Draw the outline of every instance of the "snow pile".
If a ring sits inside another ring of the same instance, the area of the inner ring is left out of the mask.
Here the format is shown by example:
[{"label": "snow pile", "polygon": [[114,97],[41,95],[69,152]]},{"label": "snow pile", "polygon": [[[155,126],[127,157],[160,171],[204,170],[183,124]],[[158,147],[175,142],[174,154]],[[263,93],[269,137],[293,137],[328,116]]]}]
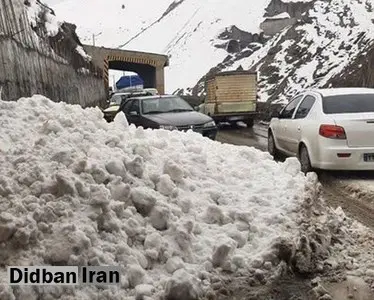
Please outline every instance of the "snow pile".
[{"label": "snow pile", "polygon": [[[343,210],[339,207],[336,209],[329,208],[320,197],[312,197],[304,203],[303,217],[300,226],[301,237],[299,241],[298,248],[294,253],[291,264],[293,266],[293,270],[302,275],[317,276],[313,282],[315,286],[313,290],[318,300],[327,293],[322,284],[319,275],[323,278],[325,282],[344,282],[348,279],[348,283],[353,277],[362,280],[363,285],[359,288],[366,289],[365,282],[370,289],[371,287],[370,300],[374,295],[374,257],[371,252],[374,246],[374,232],[355,220],[346,216]],[[347,290],[344,298],[355,298],[349,295],[353,292]],[[339,291],[341,295],[337,298],[341,299],[343,291]],[[358,284],[354,289],[357,292]]]},{"label": "snow pile", "polygon": [[[299,234],[300,207],[316,187],[316,176],[303,176],[296,158],[281,164],[274,162],[269,155],[252,148],[220,144],[192,132],[185,133],[160,130],[146,130],[129,126],[123,114],[118,115],[111,125],[103,120],[102,112],[97,108],[86,109],[61,103],[55,103],[40,96],[12,102],[0,101],[1,126],[0,133],[0,259],[2,263],[0,270],[0,299],[11,299],[12,293],[19,299],[58,298],[64,293],[64,299],[131,299],[146,296],[156,298],[165,294],[176,299],[196,299],[210,288],[214,274],[223,271],[246,274],[251,267],[256,267],[256,276],[262,280],[273,273],[269,270],[279,265],[279,248],[274,246],[275,241],[293,241]],[[6,284],[6,265],[119,265],[123,272],[121,286],[101,289],[93,286],[78,288],[16,288],[12,291]],[[190,295],[186,298],[177,298],[181,290]]]}]

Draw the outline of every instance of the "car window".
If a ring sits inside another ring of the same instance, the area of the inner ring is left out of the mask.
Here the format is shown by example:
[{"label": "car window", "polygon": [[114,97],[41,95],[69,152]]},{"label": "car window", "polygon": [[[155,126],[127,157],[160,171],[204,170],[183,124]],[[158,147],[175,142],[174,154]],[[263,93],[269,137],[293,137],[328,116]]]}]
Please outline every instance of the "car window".
[{"label": "car window", "polygon": [[131,112],[136,111],[139,115],[140,111],[139,101],[140,100],[136,99],[134,100],[133,100],[132,104],[129,110],[129,112]]},{"label": "car window", "polygon": [[120,105],[121,101],[121,97],[118,95],[113,95],[113,96],[110,101],[111,104],[114,105]]},{"label": "car window", "polygon": [[299,95],[301,96],[298,96],[292,100],[291,101],[283,110],[280,115],[280,118],[285,119],[291,119],[294,113],[297,106],[303,97],[303,95]]},{"label": "car window", "polygon": [[347,94],[345,95],[326,96],[322,98],[323,109],[324,114],[332,114],[353,113],[357,113],[374,112],[374,94]]},{"label": "car window", "polygon": [[129,112],[129,109],[133,102],[133,100],[127,100],[129,101],[125,101],[121,106],[121,109],[120,110],[125,112],[125,113]]},{"label": "car window", "polygon": [[142,100],[142,110],[143,114],[165,113],[172,112],[178,112],[193,111],[192,107],[184,100],[176,95],[171,97],[160,97],[154,98],[154,97]]},{"label": "car window", "polygon": [[316,100],[313,96],[309,95],[305,97],[305,98],[300,105],[295,115],[295,119],[301,119],[306,117],[314,104]]}]

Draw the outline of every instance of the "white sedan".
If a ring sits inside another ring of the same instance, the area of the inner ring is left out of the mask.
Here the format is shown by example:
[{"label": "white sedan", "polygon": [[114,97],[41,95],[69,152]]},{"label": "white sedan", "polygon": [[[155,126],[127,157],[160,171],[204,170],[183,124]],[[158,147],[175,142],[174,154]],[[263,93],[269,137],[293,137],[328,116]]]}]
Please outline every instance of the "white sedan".
[{"label": "white sedan", "polygon": [[304,91],[293,98],[282,110],[279,114],[271,120],[268,132],[268,152],[275,157],[282,153],[288,156],[295,156],[299,158],[303,172],[308,172],[314,169],[339,170],[374,170],[374,89],[362,88],[337,88],[333,89],[320,89]]}]

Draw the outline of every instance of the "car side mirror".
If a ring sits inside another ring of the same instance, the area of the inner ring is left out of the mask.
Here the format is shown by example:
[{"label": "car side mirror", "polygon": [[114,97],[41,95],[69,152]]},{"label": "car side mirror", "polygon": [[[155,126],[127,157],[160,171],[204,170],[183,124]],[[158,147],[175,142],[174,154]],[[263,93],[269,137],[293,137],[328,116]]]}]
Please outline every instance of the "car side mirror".
[{"label": "car side mirror", "polygon": [[130,111],[129,114],[131,116],[138,116],[139,115],[137,111]]},{"label": "car side mirror", "polygon": [[199,111],[199,106],[194,106],[194,110],[197,111]]}]

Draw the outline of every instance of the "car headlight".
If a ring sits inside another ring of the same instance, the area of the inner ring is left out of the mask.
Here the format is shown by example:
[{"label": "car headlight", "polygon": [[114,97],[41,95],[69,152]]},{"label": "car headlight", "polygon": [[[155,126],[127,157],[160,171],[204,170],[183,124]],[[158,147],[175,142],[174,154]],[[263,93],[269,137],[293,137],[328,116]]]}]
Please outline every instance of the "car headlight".
[{"label": "car headlight", "polygon": [[171,130],[176,130],[177,128],[175,126],[169,125],[160,125],[160,129],[168,130],[173,131]]},{"label": "car headlight", "polygon": [[204,124],[204,127],[215,127],[216,125],[217,124],[213,121],[211,121],[209,122]]}]

